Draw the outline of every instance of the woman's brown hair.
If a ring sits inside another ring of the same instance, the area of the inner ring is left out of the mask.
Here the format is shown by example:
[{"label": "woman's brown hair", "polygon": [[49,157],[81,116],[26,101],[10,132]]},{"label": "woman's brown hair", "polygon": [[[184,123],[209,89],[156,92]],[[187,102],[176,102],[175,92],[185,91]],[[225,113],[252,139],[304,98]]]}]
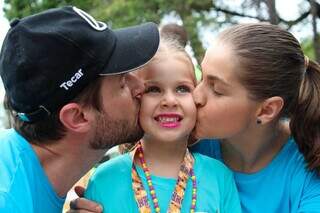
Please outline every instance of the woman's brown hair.
[{"label": "woman's brown hair", "polygon": [[279,117],[290,119],[290,128],[292,135],[305,159],[310,170],[316,170],[320,175],[320,69],[319,64],[306,58],[299,43],[291,33],[274,25],[262,23],[256,24],[242,24],[234,26],[222,32],[218,37],[219,41],[226,42],[230,45],[241,69],[236,73],[244,87],[249,91],[250,98],[257,100],[263,100],[275,96],[283,97],[284,105]]}]

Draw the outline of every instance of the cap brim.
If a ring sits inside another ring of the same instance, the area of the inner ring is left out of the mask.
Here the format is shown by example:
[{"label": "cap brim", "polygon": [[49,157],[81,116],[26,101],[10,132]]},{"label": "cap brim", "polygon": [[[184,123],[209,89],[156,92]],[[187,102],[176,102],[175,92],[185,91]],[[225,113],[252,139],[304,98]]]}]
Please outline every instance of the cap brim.
[{"label": "cap brim", "polygon": [[116,38],[116,42],[114,50],[108,63],[101,73],[103,75],[118,74],[128,72],[135,70],[144,65],[151,60],[157,51],[159,46],[159,33],[157,25],[153,23],[146,23],[141,25],[115,30],[114,31]]}]

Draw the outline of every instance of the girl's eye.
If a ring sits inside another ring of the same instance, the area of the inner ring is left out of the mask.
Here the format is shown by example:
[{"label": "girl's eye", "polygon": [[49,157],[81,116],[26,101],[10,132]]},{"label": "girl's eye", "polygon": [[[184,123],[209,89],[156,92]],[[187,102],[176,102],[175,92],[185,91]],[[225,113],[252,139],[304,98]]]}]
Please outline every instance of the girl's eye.
[{"label": "girl's eye", "polygon": [[150,87],[146,87],[145,92],[146,93],[156,93],[160,92],[160,88],[156,86],[148,86]]},{"label": "girl's eye", "polygon": [[189,86],[182,85],[180,87],[179,85],[176,89],[177,92],[180,93],[187,93],[191,92],[191,88],[187,87]]}]

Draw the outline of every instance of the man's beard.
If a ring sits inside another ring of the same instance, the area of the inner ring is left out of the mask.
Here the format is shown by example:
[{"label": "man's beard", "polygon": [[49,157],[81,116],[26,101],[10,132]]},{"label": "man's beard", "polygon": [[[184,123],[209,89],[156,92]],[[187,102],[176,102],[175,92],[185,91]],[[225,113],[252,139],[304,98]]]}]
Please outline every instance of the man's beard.
[{"label": "man's beard", "polygon": [[101,113],[97,113],[96,120],[96,132],[93,139],[90,143],[90,147],[94,149],[109,149],[114,146],[126,143],[134,143],[140,140],[144,133],[140,125],[138,124],[134,125],[134,122],[127,120],[114,119],[110,117],[107,113],[103,112]]}]

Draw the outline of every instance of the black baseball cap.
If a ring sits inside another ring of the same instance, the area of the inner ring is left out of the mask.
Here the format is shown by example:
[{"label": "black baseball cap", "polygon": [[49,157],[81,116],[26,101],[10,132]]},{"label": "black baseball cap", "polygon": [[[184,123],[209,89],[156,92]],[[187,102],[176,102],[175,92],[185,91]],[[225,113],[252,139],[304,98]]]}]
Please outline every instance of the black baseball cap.
[{"label": "black baseball cap", "polygon": [[159,45],[159,33],[156,23],[147,23],[136,26],[115,30],[110,29],[105,23],[97,21],[91,16],[78,8],[71,6],[47,10],[41,13],[12,21],[11,26],[4,40],[0,56],[0,72],[9,102],[23,121],[33,122],[41,119],[73,99],[91,82],[101,75],[113,75],[132,71],[146,64],[155,54]]}]

